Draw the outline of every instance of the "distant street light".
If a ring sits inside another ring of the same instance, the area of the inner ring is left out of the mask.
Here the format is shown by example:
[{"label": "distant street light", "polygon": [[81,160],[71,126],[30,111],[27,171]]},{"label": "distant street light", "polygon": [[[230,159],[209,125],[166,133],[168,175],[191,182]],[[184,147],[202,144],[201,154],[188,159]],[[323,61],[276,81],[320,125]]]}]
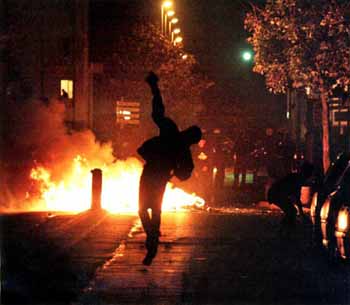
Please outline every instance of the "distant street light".
[{"label": "distant street light", "polygon": [[164,26],[164,12],[171,7],[172,7],[173,4],[172,1],[164,1],[161,7],[161,31],[163,35],[165,33]]},{"label": "distant street light", "polygon": [[[164,28],[165,26],[164,33],[166,36],[168,33],[168,17],[171,17],[175,15],[175,12],[173,10],[169,10],[165,15],[165,21]],[[170,35],[170,32],[169,33]]]},{"label": "distant street light", "polygon": [[174,42],[174,36],[180,33],[182,31],[178,28],[174,29],[171,33],[171,42]]},{"label": "distant street light", "polygon": [[174,46],[176,46],[176,45],[181,43],[183,40],[184,39],[180,36],[179,36],[175,38],[174,42]]},{"label": "distant street light", "polygon": [[253,56],[251,51],[245,51],[242,53],[242,57],[244,61],[248,62],[252,60]]},{"label": "distant street light", "polygon": [[178,23],[178,18],[174,17],[169,21],[169,32],[171,36],[172,34],[172,25]]},{"label": "distant street light", "polygon": [[176,13],[172,10],[170,10],[167,12],[167,16],[170,17],[174,16],[175,14]]}]

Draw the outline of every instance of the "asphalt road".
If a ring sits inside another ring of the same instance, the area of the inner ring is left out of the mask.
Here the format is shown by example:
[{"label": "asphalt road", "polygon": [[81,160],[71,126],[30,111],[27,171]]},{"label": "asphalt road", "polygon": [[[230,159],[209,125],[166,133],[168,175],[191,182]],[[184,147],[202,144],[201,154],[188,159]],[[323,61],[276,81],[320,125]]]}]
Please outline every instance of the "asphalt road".
[{"label": "asphalt road", "polygon": [[158,254],[149,268],[141,264],[145,251],[143,243],[145,237],[136,216],[128,216],[86,213],[74,216],[64,215],[53,217],[38,213],[1,216],[3,238],[2,247],[2,303],[33,304],[205,304],[350,304],[350,270],[347,262],[330,260],[326,252],[314,243],[311,224],[299,222],[296,230],[288,236],[279,230],[280,213],[255,208],[249,209],[238,208],[224,211],[173,213],[164,213],[162,221],[162,234]]}]

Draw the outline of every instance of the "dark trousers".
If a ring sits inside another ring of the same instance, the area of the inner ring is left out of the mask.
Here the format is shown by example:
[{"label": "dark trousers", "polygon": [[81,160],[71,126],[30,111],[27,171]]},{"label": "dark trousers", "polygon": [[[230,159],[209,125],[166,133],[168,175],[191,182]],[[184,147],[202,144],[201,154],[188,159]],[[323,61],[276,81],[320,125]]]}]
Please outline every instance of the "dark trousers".
[{"label": "dark trousers", "polygon": [[[159,235],[161,220],[161,210],[163,197],[165,189],[167,183],[167,179],[162,179],[154,175],[146,173],[142,173],[140,181],[139,198],[139,216],[141,220],[145,233],[146,231],[147,236],[152,235]],[[149,214],[149,209],[151,210]]]},{"label": "dark trousers", "polygon": [[285,216],[283,220],[282,224],[290,226],[294,226],[296,223],[297,210],[295,207],[293,202],[286,200],[280,200],[282,201],[275,202],[273,203],[280,207],[283,212],[284,212]]},{"label": "dark trousers", "polygon": [[283,220],[281,224],[289,226],[294,226],[296,223],[297,210],[294,205],[295,200],[292,198],[279,193],[272,189],[270,189],[268,193],[268,200],[271,204],[275,204],[276,205],[283,211],[285,215]]}]

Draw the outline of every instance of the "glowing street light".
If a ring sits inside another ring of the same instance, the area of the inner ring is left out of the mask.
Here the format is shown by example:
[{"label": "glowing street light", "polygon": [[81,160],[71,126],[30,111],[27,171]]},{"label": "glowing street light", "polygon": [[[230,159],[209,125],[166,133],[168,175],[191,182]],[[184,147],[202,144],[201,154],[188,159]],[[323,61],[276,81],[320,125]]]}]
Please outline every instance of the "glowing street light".
[{"label": "glowing street light", "polygon": [[164,12],[172,7],[173,4],[172,1],[165,1],[162,3],[161,10],[161,31],[164,35],[165,32],[164,27]]},{"label": "glowing street light", "polygon": [[253,56],[251,51],[245,51],[242,53],[242,57],[244,61],[248,62],[252,60]]},{"label": "glowing street light", "polygon": [[176,46],[176,45],[181,43],[183,40],[184,39],[180,36],[179,36],[175,38],[174,41],[174,46]]},{"label": "glowing street light", "polygon": [[170,18],[174,16],[175,14],[176,13],[172,10],[169,10],[165,15],[165,21],[164,28],[165,26],[164,33],[164,34],[168,34],[168,17],[170,17]]},{"label": "glowing street light", "polygon": [[175,12],[173,10],[169,10],[166,15],[169,17],[171,17],[175,15]]},{"label": "glowing street light", "polygon": [[178,28],[177,28],[173,30],[171,34],[171,42],[174,42],[174,36],[180,33],[182,31]]},{"label": "glowing street light", "polygon": [[171,36],[172,34],[172,25],[178,23],[179,19],[178,21],[178,18],[174,17],[169,21],[169,32]]}]

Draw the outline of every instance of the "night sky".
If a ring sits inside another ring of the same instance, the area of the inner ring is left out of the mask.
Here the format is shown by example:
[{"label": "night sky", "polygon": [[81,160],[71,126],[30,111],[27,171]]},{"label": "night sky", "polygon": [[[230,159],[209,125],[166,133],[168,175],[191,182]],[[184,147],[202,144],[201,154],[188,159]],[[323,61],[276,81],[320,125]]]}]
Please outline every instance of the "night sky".
[{"label": "night sky", "polygon": [[280,123],[279,117],[283,118],[284,97],[272,95],[266,90],[264,78],[257,74],[252,72],[252,63],[244,62],[241,57],[242,51],[251,49],[249,45],[246,41],[247,33],[244,29],[244,18],[246,13],[250,8],[250,3],[262,4],[265,1],[225,0],[213,0],[209,1],[193,0],[178,0],[176,2],[181,20],[183,19],[183,25],[185,48],[195,55],[208,75],[215,80],[219,87],[227,97],[239,105],[243,105],[247,103],[254,105],[257,110],[265,109],[269,112],[275,112],[276,124]]}]

